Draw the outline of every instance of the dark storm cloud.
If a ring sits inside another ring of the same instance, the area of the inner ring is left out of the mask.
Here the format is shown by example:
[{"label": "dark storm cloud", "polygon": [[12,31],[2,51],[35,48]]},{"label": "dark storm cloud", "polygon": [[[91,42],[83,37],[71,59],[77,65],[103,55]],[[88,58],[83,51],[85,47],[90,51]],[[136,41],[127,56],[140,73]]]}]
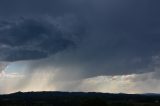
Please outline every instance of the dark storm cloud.
[{"label": "dark storm cloud", "polygon": [[[18,60],[37,59],[47,57],[53,54],[59,52],[55,57],[48,62],[44,61],[43,64],[51,64],[56,67],[59,67],[63,70],[72,70],[77,70],[84,74],[84,76],[94,76],[108,74],[112,75],[119,74],[124,74],[139,73],[153,71],[155,67],[154,61],[154,57],[159,56],[160,48],[160,30],[159,32],[160,24],[160,14],[159,1],[143,0],[140,1],[136,0],[78,0],[73,1],[73,0],[64,1],[66,0],[54,1],[46,0],[45,2],[41,0],[37,1],[38,0],[32,1],[34,2],[29,1],[23,4],[22,1],[19,6],[15,1],[11,7],[17,7],[19,10],[6,10],[6,12],[2,11],[3,17],[8,17],[8,13],[16,13],[10,15],[13,17],[20,16],[16,14],[22,14],[29,17],[43,16],[47,14],[47,15],[56,17],[71,14],[84,22],[80,21],[81,24],[77,23],[74,23],[75,26],[83,26],[77,28],[65,26],[66,22],[70,26],[70,22],[75,19],[69,19],[64,18],[65,21],[59,17],[58,20],[46,22],[29,19],[23,19],[17,22],[3,22],[1,25],[0,37],[1,47],[1,51],[0,56],[1,60],[11,61]],[[71,49],[73,50],[60,52],[71,45],[77,45],[77,49]],[[50,22],[59,23],[59,19],[61,24],[60,27],[56,27],[56,25]],[[85,28],[85,33],[81,30]],[[77,41],[77,39],[82,39],[81,41]],[[0,7],[4,9],[6,7]],[[71,35],[77,35],[74,37]]]},{"label": "dark storm cloud", "polygon": [[19,19],[15,21],[11,22],[1,22],[0,33],[0,60],[3,61],[11,61],[26,60],[31,59],[31,60],[35,59],[39,59],[47,57],[53,54],[63,50],[67,48],[73,46],[71,47],[75,46],[75,42],[73,38],[72,40],[72,36],[74,36],[74,33],[70,32],[71,33],[65,33],[65,31],[57,25],[52,22],[49,22],[52,20],[38,19],[34,19],[30,18],[32,19]]},{"label": "dark storm cloud", "polygon": [[[159,21],[160,15],[159,13],[160,9],[158,5],[159,1],[152,1],[148,0],[136,1],[131,0],[131,1],[124,0],[120,1],[116,0],[112,1],[99,0],[95,0],[88,2],[88,9],[83,13],[87,12],[88,13],[86,17],[87,22],[87,32],[85,35],[85,37],[77,50],[71,53],[61,54],[59,58],[63,60],[56,60],[59,61],[59,67],[64,67],[68,67],[68,70],[81,70],[81,72],[85,74],[83,75],[88,77],[88,76],[92,77],[93,76],[109,74],[110,75],[120,74],[143,73],[147,72],[154,71],[155,68],[154,59],[155,56],[159,56],[160,49],[159,44],[160,46],[160,33],[159,31],[160,25]],[[66,68],[63,69],[67,70]],[[69,67],[70,64],[70,69]]]}]

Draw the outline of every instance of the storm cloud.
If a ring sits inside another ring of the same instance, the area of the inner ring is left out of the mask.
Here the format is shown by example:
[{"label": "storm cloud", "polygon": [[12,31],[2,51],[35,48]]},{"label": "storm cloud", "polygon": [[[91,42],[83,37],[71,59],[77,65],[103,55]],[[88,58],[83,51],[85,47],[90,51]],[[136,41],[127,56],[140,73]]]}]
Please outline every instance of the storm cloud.
[{"label": "storm cloud", "polygon": [[[1,22],[0,31],[0,60],[3,61],[10,61],[27,60],[31,60],[45,58],[49,56],[65,49],[72,46],[72,47],[76,46],[74,39],[77,36],[72,32],[68,33],[62,30],[64,29],[60,28],[61,23],[55,23],[48,19],[48,22],[47,19],[26,19],[22,18],[11,22],[3,21]],[[72,25],[72,20],[71,23]]]},{"label": "storm cloud", "polygon": [[[46,6],[50,7],[47,14],[50,14],[46,16],[43,12],[39,13],[38,10],[31,12],[30,10],[30,15],[27,12],[25,16],[18,19],[10,19],[1,22],[0,39],[1,46],[0,59],[2,61],[32,60],[37,59],[46,58],[54,54],[59,52],[58,62],[52,62],[55,64],[65,68],[65,66],[72,67],[68,70],[76,70],[71,68],[75,67],[77,70],[81,70],[88,75],[92,73],[96,75],[105,74],[125,74],[146,72],[154,70],[154,57],[159,56],[159,42],[160,38],[158,28],[159,30],[159,17],[158,13],[159,9],[156,2],[144,1],[130,1],[122,0],[121,2],[117,1],[105,1],[101,0],[99,1],[95,0],[91,1],[79,1],[72,2],[74,1],[62,2],[54,2],[48,1],[46,2],[40,1],[40,4],[31,4],[31,8],[42,6],[45,8]],[[70,51],[64,51],[66,48],[75,46],[79,47]],[[56,4],[65,8],[56,7],[56,6],[51,7],[48,3]],[[37,11],[38,16],[29,16],[31,15]],[[21,7],[21,12],[25,11],[23,10],[29,8]],[[55,8],[59,9],[55,12]],[[73,7],[75,11],[71,11]],[[56,15],[59,11],[59,16]],[[13,6],[17,5],[16,2]],[[21,3],[21,5],[26,5],[22,3]],[[81,6],[84,5],[83,9]],[[79,5],[76,3],[79,2]],[[25,18],[28,16],[29,18]]]},{"label": "storm cloud", "polygon": [[[63,2],[52,2],[48,0],[47,2],[40,1],[40,4],[34,4],[35,0],[30,8],[42,6],[44,7],[48,6],[48,12],[49,16],[45,16],[42,10],[41,14],[37,10],[32,12],[28,10],[31,14],[26,13],[27,16],[22,17],[16,20],[10,19],[1,22],[0,35],[0,42],[1,46],[0,59],[2,61],[7,61],[30,60],[39,59],[48,57],[58,52],[60,56],[58,61],[60,62],[59,66],[61,67],[61,65],[72,67],[76,66],[76,68],[87,72],[87,75],[92,72],[96,75],[102,74],[127,74],[141,72],[153,71],[154,65],[153,66],[154,57],[159,56],[159,44],[160,38],[159,36],[160,32],[158,31],[159,27],[159,19],[160,15],[158,13],[159,9],[157,2],[145,1],[128,1],[124,0],[120,1],[105,1],[101,0],[99,1],[95,0],[91,1],[82,1],[78,0],[74,2],[73,1]],[[71,46],[77,46],[78,48],[71,51],[60,52]],[[26,18],[37,11],[38,16],[45,18],[48,17],[47,19],[38,19],[34,15],[30,18]],[[54,6],[51,9],[50,3],[65,7],[60,9],[60,7]],[[75,18],[67,19],[69,18],[64,16],[70,14]],[[18,7],[21,8],[21,12],[29,8],[23,7]],[[84,20],[84,22],[81,21],[76,23],[72,22],[74,20],[80,20]],[[56,20],[52,19],[52,17],[56,17]],[[13,6],[17,5],[14,1]],[[21,1],[21,5],[25,5]],[[58,9],[57,13],[54,9]],[[85,28],[85,32],[81,30]],[[59,16],[56,15],[59,11]],[[71,24],[72,27],[68,28]],[[16,12],[16,15],[14,17],[18,16]],[[79,42],[78,40],[82,38]],[[83,4],[83,8],[81,7]],[[52,63],[58,64],[54,62]],[[77,28],[76,30],[75,25]]]}]

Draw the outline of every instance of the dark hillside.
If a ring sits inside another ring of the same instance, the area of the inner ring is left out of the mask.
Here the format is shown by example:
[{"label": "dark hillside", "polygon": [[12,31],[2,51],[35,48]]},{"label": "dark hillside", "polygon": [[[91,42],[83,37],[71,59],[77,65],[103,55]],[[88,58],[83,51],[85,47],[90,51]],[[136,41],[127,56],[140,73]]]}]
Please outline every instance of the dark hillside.
[{"label": "dark hillside", "polygon": [[16,92],[18,93],[15,93],[7,95],[1,95],[0,98],[0,106],[41,106],[160,106],[160,102],[159,104],[160,99],[160,95],[148,94],[141,95],[123,94],[118,94],[100,93],[96,93],[90,92],[92,93],[72,92],[28,92],[24,93],[20,92]]}]

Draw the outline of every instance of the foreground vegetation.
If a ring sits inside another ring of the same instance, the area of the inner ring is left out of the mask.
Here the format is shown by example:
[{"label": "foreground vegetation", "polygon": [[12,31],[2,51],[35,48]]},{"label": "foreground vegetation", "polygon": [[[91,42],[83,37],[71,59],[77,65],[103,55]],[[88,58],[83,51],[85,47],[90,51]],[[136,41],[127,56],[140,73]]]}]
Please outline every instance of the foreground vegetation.
[{"label": "foreground vegetation", "polygon": [[80,93],[82,92],[76,93],[58,92],[31,92],[25,93],[20,92],[16,93],[8,95],[1,95],[0,98],[0,106],[160,106],[160,95],[149,94],[143,95],[137,95],[121,94],[117,94],[99,93]]}]

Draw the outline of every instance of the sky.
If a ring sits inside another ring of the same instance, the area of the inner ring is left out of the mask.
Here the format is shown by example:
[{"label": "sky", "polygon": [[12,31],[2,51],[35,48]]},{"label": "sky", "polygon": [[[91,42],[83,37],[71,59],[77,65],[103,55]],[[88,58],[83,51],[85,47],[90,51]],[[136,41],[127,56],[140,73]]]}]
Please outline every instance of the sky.
[{"label": "sky", "polygon": [[0,0],[0,94],[10,93],[20,91],[26,92],[31,91],[69,91],[74,92],[78,91],[89,92],[129,93],[160,93],[160,13],[159,0],[13,0]]}]

